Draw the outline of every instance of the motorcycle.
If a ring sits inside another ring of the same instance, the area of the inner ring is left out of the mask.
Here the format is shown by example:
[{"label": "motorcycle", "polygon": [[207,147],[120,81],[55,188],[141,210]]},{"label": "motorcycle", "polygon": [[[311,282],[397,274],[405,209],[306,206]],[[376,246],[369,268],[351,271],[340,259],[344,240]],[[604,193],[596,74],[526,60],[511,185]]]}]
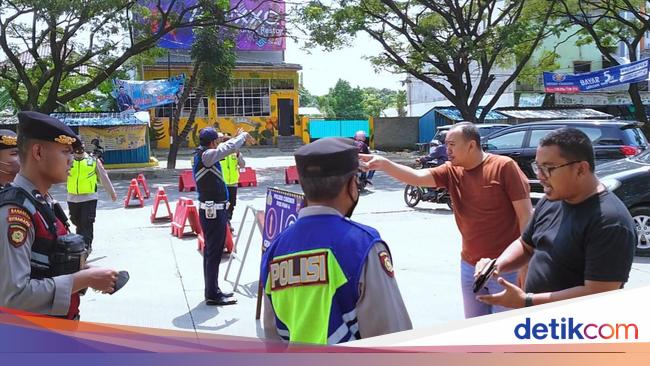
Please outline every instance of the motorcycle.
[{"label": "motorcycle", "polygon": [[[404,192],[404,200],[408,207],[415,207],[420,201],[445,204],[453,211],[453,206],[451,198],[446,188],[434,188],[406,185]],[[421,162],[419,158],[416,162],[416,169],[431,168],[440,165],[435,162]]]},{"label": "motorcycle", "polygon": [[372,185],[372,184],[371,180],[374,175],[374,171],[373,170],[371,175],[369,171],[365,173],[363,171],[359,170],[357,173],[357,184],[359,193],[367,192],[366,191],[367,184],[368,185]]}]

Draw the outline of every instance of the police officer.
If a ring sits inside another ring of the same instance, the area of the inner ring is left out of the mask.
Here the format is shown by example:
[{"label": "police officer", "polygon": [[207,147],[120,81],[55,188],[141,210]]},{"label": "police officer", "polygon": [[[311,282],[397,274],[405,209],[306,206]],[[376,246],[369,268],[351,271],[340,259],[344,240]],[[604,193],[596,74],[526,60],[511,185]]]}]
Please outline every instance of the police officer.
[{"label": "police officer", "polygon": [[14,131],[2,129],[4,130],[0,130],[0,188],[13,181],[20,168],[17,145],[17,136]]},{"label": "police officer", "polygon": [[308,205],[300,210],[298,220],[275,239],[263,256],[261,272],[265,290],[264,325],[266,338],[280,338],[292,342],[322,344],[334,344],[411,329],[412,325],[397,285],[389,249],[376,230],[349,219],[359,199],[356,176],[358,166],[358,149],[351,140],[340,138],[324,138],[296,150],[295,158],[301,184]]},{"label": "police officer", "polygon": [[82,141],[74,148],[74,158],[67,181],[67,201],[70,214],[70,218],[76,229],[76,233],[83,236],[88,252],[92,251],[92,244],[94,231],[93,227],[95,221],[98,198],[97,187],[99,181],[104,188],[109,194],[113,202],[117,200],[117,196],[109,177],[100,160],[86,153]]},{"label": "police officer", "polygon": [[197,188],[199,203],[199,215],[205,242],[203,257],[204,285],[205,285],[204,294],[206,305],[231,305],[237,302],[232,293],[222,292],[218,285],[218,272],[226,237],[228,198],[228,192],[221,168],[220,160],[236,151],[247,141],[252,141],[250,135],[241,129],[238,130],[236,136],[228,141],[218,144],[219,133],[212,127],[202,128],[199,134],[200,145],[197,149],[194,156],[193,172]]},{"label": "police officer", "polygon": [[76,141],[76,136],[70,128],[55,118],[36,112],[21,112],[17,115],[19,120],[17,145],[21,163],[21,168],[13,183],[0,192],[0,269],[0,307],[4,307],[78,320],[79,310],[79,292],[89,287],[107,293],[114,292],[117,274],[114,270],[102,268],[84,268],[85,251],[82,240],[73,234],[69,235],[62,210],[58,209],[48,192],[52,185],[66,181],[72,157],[72,146]]}]

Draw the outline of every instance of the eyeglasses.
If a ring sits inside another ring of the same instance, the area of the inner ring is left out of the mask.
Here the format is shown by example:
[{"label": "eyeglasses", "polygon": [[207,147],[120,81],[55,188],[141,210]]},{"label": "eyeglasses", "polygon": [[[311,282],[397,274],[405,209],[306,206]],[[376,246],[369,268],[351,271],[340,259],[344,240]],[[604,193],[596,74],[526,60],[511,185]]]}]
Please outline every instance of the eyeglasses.
[{"label": "eyeglasses", "polygon": [[550,177],[552,172],[557,169],[577,163],[582,162],[580,161],[572,161],[556,166],[546,166],[540,165],[536,162],[532,163],[533,172],[537,175],[541,175],[545,177]]}]

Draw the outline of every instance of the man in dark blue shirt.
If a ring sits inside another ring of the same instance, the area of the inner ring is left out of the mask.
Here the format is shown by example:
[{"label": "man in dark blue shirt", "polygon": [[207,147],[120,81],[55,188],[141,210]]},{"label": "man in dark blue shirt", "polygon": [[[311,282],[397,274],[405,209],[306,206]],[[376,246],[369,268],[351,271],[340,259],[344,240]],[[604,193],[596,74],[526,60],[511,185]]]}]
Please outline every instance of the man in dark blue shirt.
[{"label": "man in dark blue shirt", "polygon": [[123,86],[119,86],[119,94],[117,98],[118,107],[120,111],[121,112],[130,109],[136,109],[136,107],[131,98],[126,92]]}]

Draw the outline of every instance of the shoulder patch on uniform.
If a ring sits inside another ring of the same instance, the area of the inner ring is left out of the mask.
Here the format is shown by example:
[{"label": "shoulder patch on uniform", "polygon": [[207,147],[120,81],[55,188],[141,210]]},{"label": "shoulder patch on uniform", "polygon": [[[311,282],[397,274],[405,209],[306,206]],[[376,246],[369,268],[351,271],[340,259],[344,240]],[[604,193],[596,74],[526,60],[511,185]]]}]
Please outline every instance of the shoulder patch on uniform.
[{"label": "shoulder patch on uniform", "polygon": [[8,235],[8,240],[13,246],[17,248],[23,245],[27,238],[27,228],[20,224],[10,224],[8,228],[7,237]]},{"label": "shoulder patch on uniform", "polygon": [[26,227],[25,229],[31,228],[32,224],[32,220],[31,217],[27,211],[21,208],[15,207],[11,207],[8,212],[7,221],[10,225],[15,224]]},{"label": "shoulder patch on uniform", "polygon": [[394,268],[391,259],[390,254],[386,251],[385,250],[378,253],[379,261],[381,265],[384,270],[390,277],[394,277]]}]

